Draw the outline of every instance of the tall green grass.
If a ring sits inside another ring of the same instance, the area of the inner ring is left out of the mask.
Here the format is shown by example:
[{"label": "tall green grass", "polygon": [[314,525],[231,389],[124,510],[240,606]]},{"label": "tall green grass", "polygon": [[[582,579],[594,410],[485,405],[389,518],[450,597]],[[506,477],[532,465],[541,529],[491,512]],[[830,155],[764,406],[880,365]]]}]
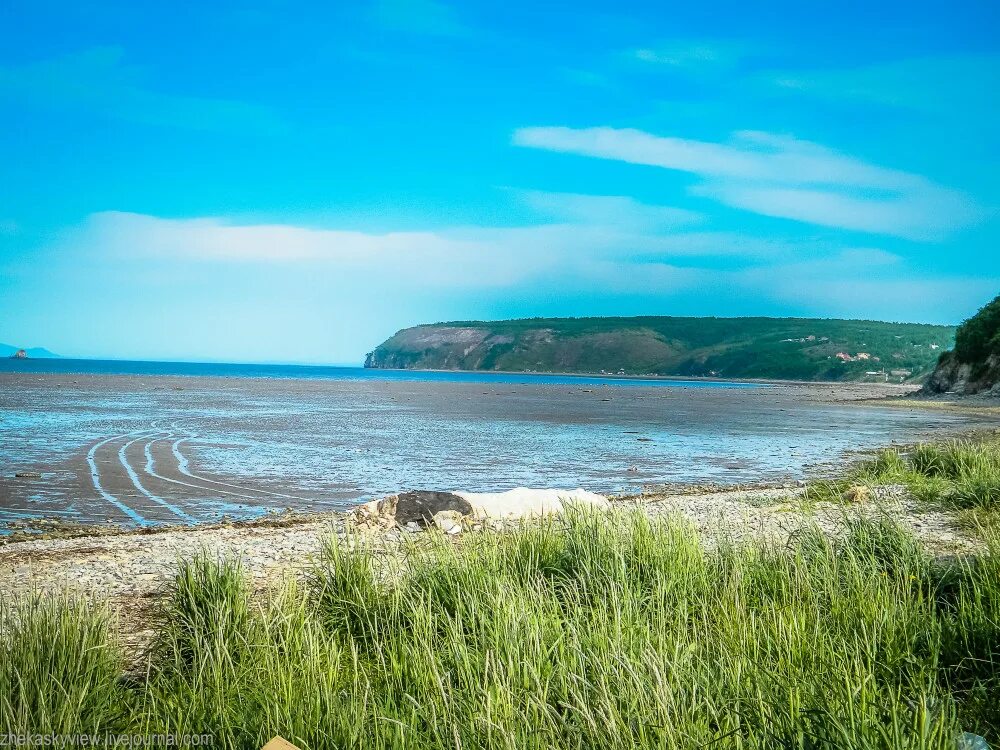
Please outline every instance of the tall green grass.
[{"label": "tall green grass", "polygon": [[979,511],[985,513],[1000,513],[1000,439],[995,437],[979,440],[966,440],[937,444],[922,444],[907,452],[896,450],[883,451],[874,459],[861,467],[857,477],[863,481],[885,484],[905,484],[918,499],[943,504],[958,509]]},{"label": "tall green grass", "polygon": [[[237,562],[200,557],[181,567],[172,596],[163,608],[143,680],[125,684],[101,612],[58,600],[44,608],[7,608],[19,625],[3,628],[3,686],[24,670],[28,692],[0,705],[0,722],[27,726],[56,712],[63,727],[77,721],[106,731],[212,733],[220,747],[257,748],[276,733],[308,748],[953,748],[960,729],[1000,739],[1000,537],[975,561],[935,562],[911,537],[886,520],[852,520],[843,539],[832,541],[816,530],[800,533],[780,549],[753,542],[725,542],[708,550],[684,523],[624,511],[607,514],[584,513],[502,534],[471,534],[457,543],[430,533],[411,545],[402,568],[384,569],[384,557],[359,539],[330,542],[308,581],[257,599]],[[48,627],[46,616],[67,624],[62,631]],[[66,702],[61,695],[90,697]]]},{"label": "tall green grass", "polygon": [[110,612],[103,606],[59,596],[53,597],[32,596],[3,601],[0,605],[0,732],[21,735],[32,733],[92,733],[122,722],[128,711],[128,696],[122,684],[123,660],[112,633]]}]

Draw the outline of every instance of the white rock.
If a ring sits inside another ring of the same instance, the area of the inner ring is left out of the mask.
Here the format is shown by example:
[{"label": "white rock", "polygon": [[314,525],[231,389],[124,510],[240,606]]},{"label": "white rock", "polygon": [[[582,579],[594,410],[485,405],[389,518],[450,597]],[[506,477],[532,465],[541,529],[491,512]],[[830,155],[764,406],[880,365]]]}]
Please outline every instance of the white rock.
[{"label": "white rock", "polygon": [[557,514],[570,506],[591,506],[601,508],[609,508],[609,501],[605,496],[589,492],[580,488],[573,490],[549,489],[531,489],[522,487],[504,492],[494,493],[454,492],[473,506],[477,518],[521,518]]},{"label": "white rock", "polygon": [[433,519],[434,523],[439,529],[447,534],[453,535],[459,533],[463,530],[462,519],[462,515],[456,511],[449,511],[445,510],[434,514]]}]

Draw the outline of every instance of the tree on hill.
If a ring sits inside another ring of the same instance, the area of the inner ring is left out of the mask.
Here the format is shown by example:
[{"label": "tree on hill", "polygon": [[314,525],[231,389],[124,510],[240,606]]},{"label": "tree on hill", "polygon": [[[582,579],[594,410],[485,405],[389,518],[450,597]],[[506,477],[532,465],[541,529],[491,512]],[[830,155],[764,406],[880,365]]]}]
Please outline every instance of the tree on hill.
[{"label": "tree on hill", "polygon": [[966,364],[984,363],[989,356],[1000,356],[1000,296],[998,296],[962,324],[956,332],[955,355],[959,362]]}]

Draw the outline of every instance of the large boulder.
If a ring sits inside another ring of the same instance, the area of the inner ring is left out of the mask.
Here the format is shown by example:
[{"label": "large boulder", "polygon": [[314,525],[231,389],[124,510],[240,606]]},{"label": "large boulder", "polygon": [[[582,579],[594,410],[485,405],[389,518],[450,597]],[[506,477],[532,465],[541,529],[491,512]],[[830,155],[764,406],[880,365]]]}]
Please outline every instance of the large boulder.
[{"label": "large boulder", "polygon": [[431,525],[434,521],[434,516],[443,511],[453,511],[463,515],[470,515],[474,512],[471,505],[466,499],[455,493],[434,491],[411,491],[398,494],[393,512],[396,523],[402,527],[412,522],[424,526]]},{"label": "large boulder", "polygon": [[476,517],[487,518],[517,518],[536,517],[561,513],[569,506],[585,506],[607,508],[610,504],[605,496],[586,491],[580,488],[573,490],[547,489],[531,489],[522,487],[504,492],[490,493],[456,492],[455,494],[465,499],[474,509]]},{"label": "large boulder", "polygon": [[357,507],[353,513],[360,526],[369,527],[374,526],[386,529],[397,526],[414,530],[418,527],[434,526],[449,534],[460,533],[465,526],[464,519],[497,520],[529,518],[558,514],[570,507],[587,507],[606,508],[611,505],[606,497],[579,488],[574,490],[517,488],[509,491],[492,493],[421,491],[410,491],[369,502]]}]

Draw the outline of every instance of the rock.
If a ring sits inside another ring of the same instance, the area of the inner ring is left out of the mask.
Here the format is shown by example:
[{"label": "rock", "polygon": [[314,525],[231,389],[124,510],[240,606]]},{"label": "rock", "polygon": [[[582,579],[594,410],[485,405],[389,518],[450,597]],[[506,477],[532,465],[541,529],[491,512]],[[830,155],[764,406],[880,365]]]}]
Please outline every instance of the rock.
[{"label": "rock", "polygon": [[957,739],[956,746],[958,750],[990,750],[990,746],[985,738],[976,734],[967,732],[963,732]]},{"label": "rock", "polygon": [[454,493],[433,491],[411,491],[398,494],[392,514],[397,524],[405,526],[411,523],[416,523],[423,526],[433,523],[434,515],[443,511],[454,511],[461,515],[472,515],[473,509],[469,501]]},{"label": "rock", "polygon": [[447,510],[436,513],[433,517],[433,521],[435,525],[439,529],[445,533],[451,535],[461,533],[463,529],[463,514],[456,511]]},{"label": "rock", "polygon": [[569,506],[593,506],[605,509],[611,505],[606,497],[579,488],[575,490],[543,489],[531,489],[521,487],[506,492],[494,493],[482,493],[460,492],[455,493],[470,503],[477,518],[523,518],[557,514]]}]

